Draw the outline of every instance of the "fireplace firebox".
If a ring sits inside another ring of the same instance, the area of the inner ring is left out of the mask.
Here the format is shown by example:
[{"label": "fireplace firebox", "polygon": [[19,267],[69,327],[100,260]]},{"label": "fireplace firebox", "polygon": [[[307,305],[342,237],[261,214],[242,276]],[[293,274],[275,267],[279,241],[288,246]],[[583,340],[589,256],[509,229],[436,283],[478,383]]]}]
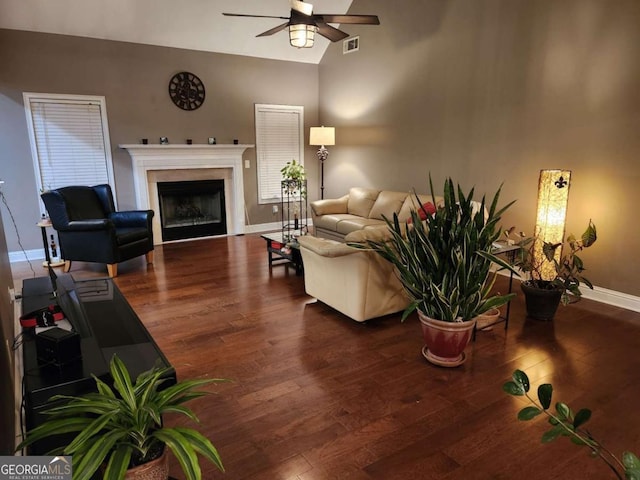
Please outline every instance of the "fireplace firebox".
[{"label": "fireplace firebox", "polygon": [[224,180],[200,180],[196,181],[157,182],[162,236],[163,241],[168,241],[216,235],[222,235],[227,234],[224,192]]}]

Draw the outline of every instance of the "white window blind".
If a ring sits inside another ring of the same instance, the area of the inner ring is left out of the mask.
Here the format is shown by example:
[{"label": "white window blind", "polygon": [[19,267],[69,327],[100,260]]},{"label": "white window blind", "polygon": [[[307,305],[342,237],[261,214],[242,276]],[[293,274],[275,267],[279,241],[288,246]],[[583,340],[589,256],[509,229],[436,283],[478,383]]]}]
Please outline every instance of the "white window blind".
[{"label": "white window blind", "polygon": [[282,176],[280,171],[286,163],[295,160],[303,164],[304,140],[304,106],[291,106],[256,104],[255,108],[257,165],[258,171],[258,203],[270,203],[280,201]]},{"label": "white window blind", "polygon": [[87,97],[34,94],[25,94],[25,109],[27,114],[31,137],[34,163],[38,186],[41,190],[52,189],[72,185],[92,185],[108,183],[114,187],[112,165],[106,120],[104,97]]}]

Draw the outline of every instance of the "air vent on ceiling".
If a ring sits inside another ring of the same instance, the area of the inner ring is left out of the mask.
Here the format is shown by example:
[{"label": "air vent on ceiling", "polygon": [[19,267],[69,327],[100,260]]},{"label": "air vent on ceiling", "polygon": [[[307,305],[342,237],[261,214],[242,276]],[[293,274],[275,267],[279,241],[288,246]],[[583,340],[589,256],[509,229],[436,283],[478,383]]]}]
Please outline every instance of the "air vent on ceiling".
[{"label": "air vent on ceiling", "polygon": [[348,38],[343,41],[343,54],[351,53],[359,50],[359,36],[353,36],[355,37]]}]

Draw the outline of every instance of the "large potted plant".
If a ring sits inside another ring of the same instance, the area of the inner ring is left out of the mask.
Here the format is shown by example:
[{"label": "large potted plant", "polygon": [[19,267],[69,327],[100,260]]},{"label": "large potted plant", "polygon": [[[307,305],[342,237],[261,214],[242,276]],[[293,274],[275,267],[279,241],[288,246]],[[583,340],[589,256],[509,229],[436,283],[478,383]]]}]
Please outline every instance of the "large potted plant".
[{"label": "large potted plant", "polygon": [[98,392],[77,396],[56,395],[52,400],[60,400],[64,403],[45,412],[50,418],[27,434],[27,438],[19,445],[18,450],[52,435],[78,433],[68,445],[50,453],[72,455],[74,480],[90,480],[98,469],[103,469],[103,478],[109,480],[144,478],[149,479],[168,479],[168,449],[173,452],[188,480],[198,480],[202,477],[197,453],[211,461],[219,470],[224,471],[219,454],[209,440],[194,429],[181,427],[165,427],[161,416],[166,413],[180,413],[197,422],[197,418],[193,411],[183,405],[187,401],[204,396],[208,392],[195,390],[210,383],[225,381],[221,379],[196,379],[179,382],[164,389],[159,388],[167,379],[168,368],[154,368],[139,375],[134,384],[124,364],[118,357],[114,356],[110,363],[110,372],[113,379],[113,388],[94,376]]},{"label": "large potted plant", "polygon": [[[582,294],[580,287],[582,283],[592,289],[593,285],[583,274],[585,268],[584,263],[578,253],[594,244],[597,239],[596,227],[591,220],[579,240],[571,233],[564,243],[555,243],[543,242],[535,237],[527,238],[522,237],[518,243],[521,248],[517,253],[514,265],[529,277],[521,283],[521,288],[525,296],[527,315],[532,318],[542,320],[552,320],[560,303],[564,305],[571,303],[572,299],[580,299]],[[542,242],[542,256],[535,254],[536,242]],[[551,265],[552,275],[545,275],[542,267],[546,264]],[[559,248],[561,252],[559,259],[555,256]]]},{"label": "large potted plant", "polygon": [[[457,366],[465,361],[464,349],[469,341],[478,315],[507,303],[514,295],[492,295],[491,290],[495,281],[495,273],[490,272],[491,262],[497,260],[491,253],[492,245],[499,237],[501,233],[498,223],[503,213],[513,202],[498,209],[500,189],[494,195],[490,205],[486,205],[484,195],[481,202],[473,202],[474,188],[467,195],[449,179],[445,179],[443,195],[444,199],[433,214],[429,214],[416,195],[417,209],[411,212],[411,221],[401,224],[395,214],[393,220],[386,219],[390,234],[388,239],[366,241],[367,245],[393,264],[400,280],[411,301],[401,317],[403,321],[416,309],[422,326],[425,343],[423,354],[432,363],[443,366]],[[437,205],[431,177],[429,179],[433,205]]]}]

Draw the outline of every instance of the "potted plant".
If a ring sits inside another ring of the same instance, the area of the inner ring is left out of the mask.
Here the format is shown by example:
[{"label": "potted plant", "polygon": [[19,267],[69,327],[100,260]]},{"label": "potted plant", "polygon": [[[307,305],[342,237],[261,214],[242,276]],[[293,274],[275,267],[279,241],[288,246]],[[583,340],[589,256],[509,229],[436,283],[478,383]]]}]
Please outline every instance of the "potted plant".
[{"label": "potted plant", "polygon": [[555,414],[550,411],[552,400],[553,386],[549,384],[541,384],[537,390],[537,401],[530,393],[530,382],[526,373],[520,370],[515,370],[510,381],[503,384],[503,390],[507,393],[514,396],[525,396],[531,404],[521,409],[516,417],[522,421],[529,421],[542,414],[547,417],[550,427],[542,436],[542,443],[549,443],[562,436],[567,437],[576,445],[585,446],[589,449],[593,458],[600,458],[619,480],[626,478],[630,480],[640,480],[640,461],[634,453],[628,451],[624,452],[621,461],[588,431],[583,426],[591,417],[591,410],[584,408],[575,413],[566,403],[560,402],[555,403]]},{"label": "potted plant", "polygon": [[304,167],[302,164],[293,159],[291,162],[287,162],[281,170],[283,186],[290,195],[300,195],[304,197],[306,194],[306,187],[305,183],[306,175]]},{"label": "potted plant", "polygon": [[[567,306],[571,301],[572,297],[579,299],[582,294],[579,285],[584,284],[592,289],[594,285],[582,274],[585,269],[584,264],[578,253],[594,244],[597,239],[596,227],[590,219],[588,226],[579,240],[571,233],[564,243],[555,243],[543,242],[535,237],[527,238],[520,234],[521,239],[517,244],[522,248],[517,252],[514,265],[529,276],[521,285],[525,298],[527,314],[531,318],[543,320],[552,320],[560,303]],[[535,254],[536,242],[542,242],[543,258]],[[552,275],[545,277],[542,267],[546,264],[551,264]],[[560,259],[556,258],[557,249],[561,249]]]},{"label": "potted plant", "polygon": [[[507,303],[514,295],[491,295],[496,276],[490,272],[491,262],[497,260],[491,253],[492,245],[499,237],[501,233],[498,223],[503,213],[513,202],[499,209],[498,205],[500,188],[495,194],[487,211],[484,196],[481,202],[473,202],[474,188],[467,195],[450,179],[446,179],[444,185],[444,201],[431,216],[422,205],[423,221],[417,209],[411,212],[411,222],[401,224],[395,214],[392,221],[385,218],[390,234],[388,239],[367,241],[363,248],[371,248],[394,265],[398,276],[411,302],[401,317],[403,321],[416,309],[422,326],[425,343],[423,354],[432,363],[443,366],[457,366],[465,361],[464,349],[469,342],[477,316]],[[431,178],[429,179],[433,205],[437,205]],[[422,204],[416,194],[417,206]]]},{"label": "potted plant", "polygon": [[179,382],[164,389],[158,389],[167,379],[168,368],[155,368],[141,373],[133,384],[124,363],[115,355],[110,362],[110,371],[114,384],[113,388],[94,376],[98,392],[77,396],[56,395],[52,400],[65,400],[64,404],[50,409],[45,412],[51,418],[27,433],[27,438],[18,446],[18,450],[42,439],[59,434],[78,433],[68,445],[50,453],[72,455],[74,480],[89,480],[100,468],[104,469],[103,478],[110,480],[141,478],[150,479],[168,479],[168,450],[172,451],[178,460],[187,479],[191,480],[202,479],[197,453],[208,459],[220,470],[224,471],[218,452],[208,439],[194,429],[181,427],[165,427],[161,418],[164,413],[180,413],[197,422],[197,416],[183,403],[208,394],[195,389],[211,383],[225,381],[221,379],[197,379]]},{"label": "potted plant", "polygon": [[[283,222],[283,238],[287,241],[291,241],[298,235],[306,231],[306,222],[300,217],[304,215],[303,208],[303,202],[306,206],[306,197],[307,193],[306,182],[306,175],[304,166],[294,159],[288,163],[281,169],[282,179],[281,186],[282,192],[281,207],[283,218],[285,214],[288,222]],[[293,215],[293,224],[290,223],[290,216]],[[285,209],[285,197],[286,199],[286,212]]]}]

